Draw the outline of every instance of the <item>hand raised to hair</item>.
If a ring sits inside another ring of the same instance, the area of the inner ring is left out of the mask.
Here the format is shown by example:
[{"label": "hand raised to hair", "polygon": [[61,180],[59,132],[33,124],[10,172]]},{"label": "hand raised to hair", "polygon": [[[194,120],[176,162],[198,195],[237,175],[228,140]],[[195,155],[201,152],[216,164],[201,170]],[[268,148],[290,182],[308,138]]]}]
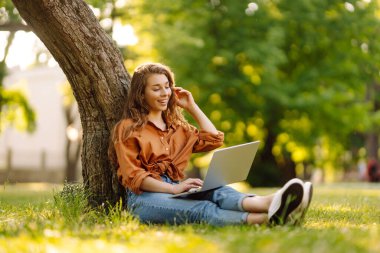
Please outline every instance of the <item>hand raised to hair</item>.
[{"label": "hand raised to hair", "polygon": [[174,92],[176,100],[177,105],[186,110],[189,110],[195,103],[194,99],[190,91],[184,89],[180,87],[175,87],[174,90]]}]

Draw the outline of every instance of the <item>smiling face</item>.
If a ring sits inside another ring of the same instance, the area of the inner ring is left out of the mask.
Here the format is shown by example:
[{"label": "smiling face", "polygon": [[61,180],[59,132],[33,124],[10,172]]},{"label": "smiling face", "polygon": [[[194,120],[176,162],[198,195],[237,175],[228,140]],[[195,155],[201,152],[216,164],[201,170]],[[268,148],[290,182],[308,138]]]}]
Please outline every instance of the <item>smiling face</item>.
[{"label": "smiling face", "polygon": [[151,74],[147,79],[144,94],[145,101],[149,108],[149,112],[152,113],[165,111],[168,107],[169,100],[172,94],[172,91],[169,82],[168,78],[163,74]]}]

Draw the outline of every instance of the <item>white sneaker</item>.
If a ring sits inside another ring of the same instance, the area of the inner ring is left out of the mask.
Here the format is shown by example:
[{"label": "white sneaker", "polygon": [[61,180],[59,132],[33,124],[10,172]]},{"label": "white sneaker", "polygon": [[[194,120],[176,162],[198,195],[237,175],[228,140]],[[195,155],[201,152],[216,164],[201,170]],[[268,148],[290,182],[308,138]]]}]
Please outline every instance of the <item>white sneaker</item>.
[{"label": "white sneaker", "polygon": [[309,207],[312,199],[313,193],[313,186],[311,182],[305,182],[303,185],[304,190],[304,194],[300,206],[289,215],[289,224],[296,225],[297,225],[301,224],[304,220],[304,218]]},{"label": "white sneaker", "polygon": [[268,212],[269,224],[274,225],[282,225],[286,223],[288,218],[289,214],[299,207],[302,202],[304,194],[304,184],[299,178],[295,178],[288,181],[281,189],[276,192],[270,205]]}]

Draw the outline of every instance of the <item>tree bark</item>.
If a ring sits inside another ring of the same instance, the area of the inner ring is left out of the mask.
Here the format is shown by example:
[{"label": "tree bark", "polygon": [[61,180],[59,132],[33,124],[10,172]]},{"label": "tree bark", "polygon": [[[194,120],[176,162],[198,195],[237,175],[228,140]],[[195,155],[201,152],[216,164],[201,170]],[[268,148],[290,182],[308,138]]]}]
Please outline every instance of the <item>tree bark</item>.
[{"label": "tree bark", "polygon": [[71,85],[75,97],[78,104],[83,130],[83,141],[82,156],[83,176],[85,187],[91,192],[90,203],[96,205],[107,202],[115,203],[124,192],[116,177],[116,169],[112,168],[107,156],[110,131],[121,114],[122,106],[127,94],[127,89],[130,82],[130,77],[125,69],[121,53],[111,39],[101,27],[88,5],[83,0],[35,0],[31,1],[17,0],[12,0],[21,16],[46,46],[62,69]]}]

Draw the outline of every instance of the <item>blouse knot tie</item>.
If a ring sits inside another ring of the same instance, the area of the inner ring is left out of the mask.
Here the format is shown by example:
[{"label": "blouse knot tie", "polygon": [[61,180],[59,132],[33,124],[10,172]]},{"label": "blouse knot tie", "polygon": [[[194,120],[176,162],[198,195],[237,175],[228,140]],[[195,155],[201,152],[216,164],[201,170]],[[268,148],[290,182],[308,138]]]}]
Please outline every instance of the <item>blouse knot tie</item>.
[{"label": "blouse knot tie", "polygon": [[149,164],[148,164],[145,166],[148,172],[149,172],[160,175],[167,174],[171,179],[176,180],[182,179],[184,176],[184,175],[176,166],[171,160],[166,160],[160,161],[160,160],[153,163]]}]

